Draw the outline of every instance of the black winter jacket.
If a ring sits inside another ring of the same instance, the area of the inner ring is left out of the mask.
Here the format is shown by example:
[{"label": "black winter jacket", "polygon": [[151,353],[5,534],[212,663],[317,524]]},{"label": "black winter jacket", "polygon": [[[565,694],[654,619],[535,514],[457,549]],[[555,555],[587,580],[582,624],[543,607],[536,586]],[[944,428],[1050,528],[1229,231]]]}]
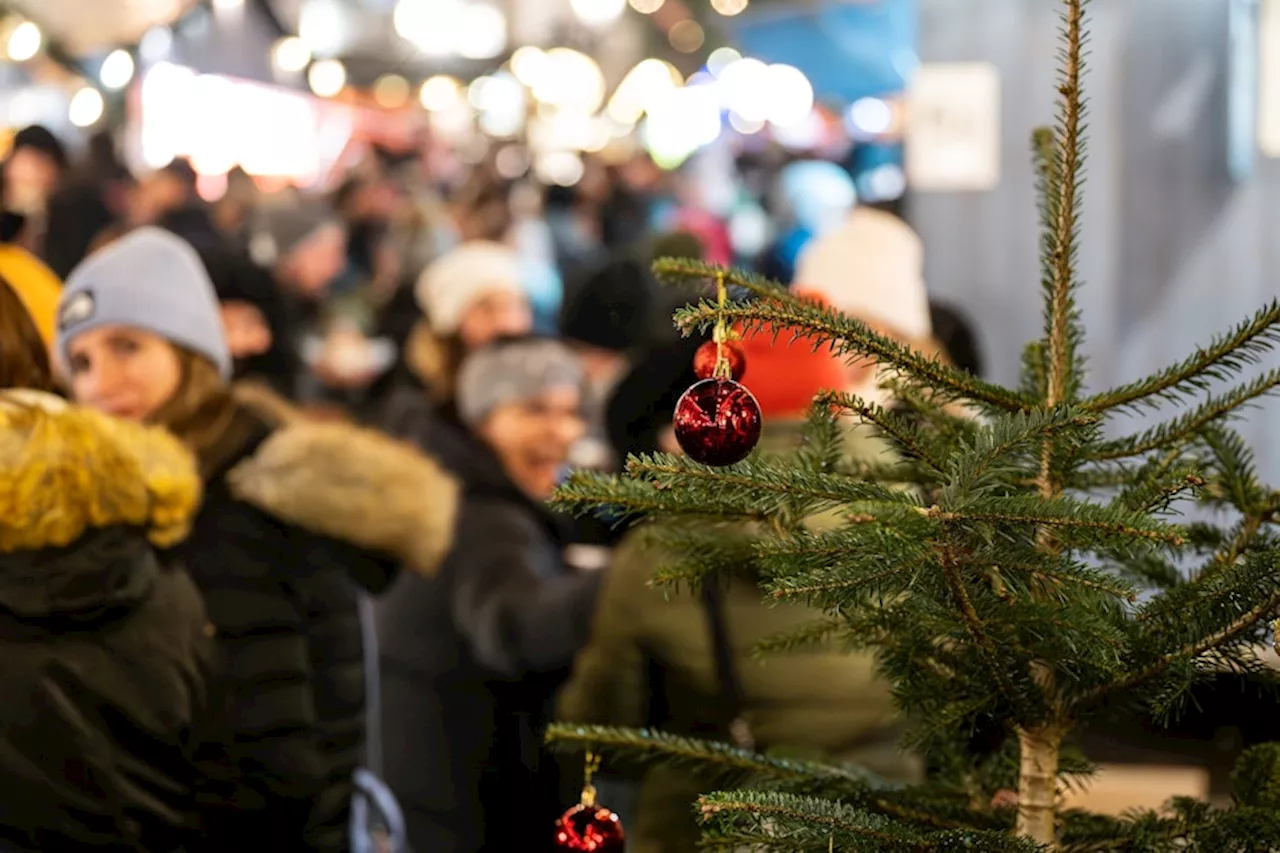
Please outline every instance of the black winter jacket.
[{"label": "black winter jacket", "polygon": [[193,797],[198,773],[191,759],[206,713],[214,645],[200,594],[185,572],[161,562],[148,537],[168,543],[183,535],[199,500],[199,478],[189,454],[168,434],[120,422],[32,392],[0,392],[0,667],[0,850],[168,853],[182,848],[197,828]]},{"label": "black winter jacket", "polygon": [[437,421],[428,446],[451,449],[437,456],[461,478],[465,488],[453,552],[434,579],[404,574],[377,604],[382,670],[383,739],[394,746],[384,758],[385,775],[405,812],[412,848],[433,853],[531,853],[550,848],[558,802],[556,781],[540,758],[542,734],[550,717],[555,690],[565,679],[575,654],[586,639],[599,577],[573,574],[563,563],[561,532],[553,518],[510,483],[494,456],[472,439]]},{"label": "black winter jacket", "polygon": [[401,445],[343,425],[275,424],[250,408],[240,405],[219,459],[207,466],[206,499],[182,553],[205,597],[220,640],[219,719],[201,754],[208,777],[201,793],[205,838],[191,850],[225,851],[250,848],[298,851],[341,851],[347,849],[352,775],[360,762],[364,735],[364,669],[357,597],[361,590],[379,592],[390,583],[401,561],[428,573],[447,550],[455,499],[451,481],[433,463]]},{"label": "black winter jacket", "polygon": [[112,528],[87,534],[70,547],[0,556],[0,782],[0,845],[51,852],[73,850],[168,851],[178,849],[193,826],[193,729],[204,707],[212,650],[198,592],[183,572],[162,568],[147,541],[134,529]]}]

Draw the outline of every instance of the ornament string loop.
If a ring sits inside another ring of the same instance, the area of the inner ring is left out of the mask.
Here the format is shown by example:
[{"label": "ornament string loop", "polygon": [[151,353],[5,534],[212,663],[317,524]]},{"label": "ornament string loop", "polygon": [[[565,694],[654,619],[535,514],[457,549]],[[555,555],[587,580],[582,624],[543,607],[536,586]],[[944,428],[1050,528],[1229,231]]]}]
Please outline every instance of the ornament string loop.
[{"label": "ornament string loop", "polygon": [[714,378],[723,380],[732,378],[732,368],[725,351],[725,344],[728,338],[728,331],[724,313],[727,302],[727,289],[724,271],[719,271],[716,276],[718,313],[713,332],[713,339],[716,345],[716,361],[714,373]]},{"label": "ornament string loop", "polygon": [[582,805],[588,808],[596,806],[596,789],[593,783],[593,777],[600,767],[601,759],[599,755],[589,749],[585,752],[584,779],[581,800]]}]

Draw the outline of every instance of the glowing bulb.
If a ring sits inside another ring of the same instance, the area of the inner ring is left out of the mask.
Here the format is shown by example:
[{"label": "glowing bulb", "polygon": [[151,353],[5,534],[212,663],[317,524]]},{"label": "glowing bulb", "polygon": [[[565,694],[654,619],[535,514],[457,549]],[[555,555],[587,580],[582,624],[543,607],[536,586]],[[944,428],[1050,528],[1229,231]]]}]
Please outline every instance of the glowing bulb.
[{"label": "glowing bulb", "polygon": [[21,62],[31,59],[39,52],[43,42],[43,36],[38,26],[31,21],[24,21],[15,28],[10,35],[7,47],[10,59]]},{"label": "glowing bulb", "polygon": [[423,83],[420,92],[420,101],[425,109],[432,112],[446,111],[461,102],[461,87],[458,81],[450,76],[438,75],[430,78]]},{"label": "glowing bulb", "polygon": [[693,53],[700,49],[705,42],[705,33],[701,25],[691,19],[685,19],[674,24],[668,33],[668,39],[671,46],[678,51],[684,53]]},{"label": "glowing bulb", "polygon": [[802,124],[812,111],[814,103],[814,92],[811,84],[801,71],[792,66],[780,64],[775,64],[768,67],[768,86],[763,95],[767,103],[767,119],[776,127],[789,128]]},{"label": "glowing bulb", "polygon": [[711,0],[711,5],[714,10],[720,14],[727,17],[735,16],[743,12],[749,4],[749,0]]},{"label": "glowing bulb", "polygon": [[855,102],[851,107],[849,113],[849,120],[855,132],[868,136],[878,136],[889,131],[893,123],[893,111],[889,104],[880,98],[866,97]]},{"label": "glowing bulb", "polygon": [[603,28],[616,21],[624,11],[626,4],[626,0],[570,0],[570,4],[575,14],[582,23],[590,27]]},{"label": "glowing bulb", "polygon": [[312,59],[311,50],[301,38],[291,36],[282,38],[274,45],[272,53],[273,62],[278,70],[288,73],[297,73],[305,69]]},{"label": "glowing bulb", "polygon": [[411,88],[409,83],[404,77],[394,74],[387,74],[379,78],[374,84],[373,95],[376,102],[385,109],[397,109],[405,105],[411,97]]},{"label": "glowing bulb", "polygon": [[172,49],[173,43],[173,32],[166,26],[157,26],[149,29],[144,35],[139,45],[139,55],[148,63],[160,62],[168,57]]},{"label": "glowing bulb", "polygon": [[642,14],[652,14],[661,9],[666,0],[629,0],[631,7],[636,11]]},{"label": "glowing bulb", "polygon": [[336,60],[322,60],[312,65],[308,74],[308,81],[312,90],[317,96],[325,98],[333,97],[340,93],[346,84],[346,71],[342,63]]},{"label": "glowing bulb", "polygon": [[102,117],[105,111],[105,102],[100,92],[95,88],[86,86],[77,91],[69,102],[68,116],[71,123],[76,127],[87,128],[98,122]]},{"label": "glowing bulb", "polygon": [[132,79],[135,71],[135,63],[129,52],[121,48],[112,52],[105,58],[99,71],[99,78],[103,86],[110,90],[120,90],[127,86]]},{"label": "glowing bulb", "polygon": [[546,154],[539,158],[535,166],[535,171],[538,177],[543,183],[569,187],[578,183],[582,178],[585,172],[585,167],[581,158],[577,153],[566,151],[554,151]]},{"label": "glowing bulb", "polygon": [[213,0],[212,5],[216,10],[225,12],[235,10],[241,8],[244,4],[244,0]]},{"label": "glowing bulb", "polygon": [[730,64],[721,71],[718,87],[723,95],[725,108],[738,115],[747,127],[768,120],[770,111],[770,98],[766,95],[770,90],[772,80],[769,66],[756,59],[746,58]]},{"label": "glowing bulb", "polygon": [[459,22],[459,30],[456,46],[457,54],[466,59],[479,60],[492,59],[503,52],[507,45],[507,24],[505,15],[498,9],[492,6],[476,4],[464,6]]},{"label": "glowing bulb", "polygon": [[578,109],[591,114],[598,110],[606,95],[606,82],[599,65],[588,55],[566,48],[554,48],[547,53],[548,67],[533,89],[534,96],[540,102],[557,107]]},{"label": "glowing bulb", "polygon": [[513,74],[525,86],[533,88],[545,73],[548,67],[547,55],[539,48],[532,46],[522,46],[515,51],[510,60],[510,66]]},{"label": "glowing bulb", "polygon": [[714,76],[718,77],[722,71],[733,63],[742,59],[742,55],[732,47],[720,47],[711,52],[706,63],[708,71]]}]

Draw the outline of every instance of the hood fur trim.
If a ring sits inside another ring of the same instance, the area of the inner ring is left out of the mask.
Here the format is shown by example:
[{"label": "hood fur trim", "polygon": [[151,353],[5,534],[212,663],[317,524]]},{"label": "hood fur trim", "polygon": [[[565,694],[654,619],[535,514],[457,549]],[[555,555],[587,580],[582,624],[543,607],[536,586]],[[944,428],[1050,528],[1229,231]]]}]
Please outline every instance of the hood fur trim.
[{"label": "hood fur trim", "polygon": [[396,558],[418,573],[433,574],[450,549],[459,496],[458,485],[437,463],[408,446],[372,431],[343,424],[297,421],[277,429],[253,454],[230,471],[226,479],[235,496],[282,520],[319,534]]},{"label": "hood fur trim", "polygon": [[169,546],[185,538],[201,498],[201,484],[194,459],[178,440],[163,430],[118,420],[47,395],[28,392],[0,391],[0,553],[69,546],[90,529],[120,526],[144,528],[154,545]]}]

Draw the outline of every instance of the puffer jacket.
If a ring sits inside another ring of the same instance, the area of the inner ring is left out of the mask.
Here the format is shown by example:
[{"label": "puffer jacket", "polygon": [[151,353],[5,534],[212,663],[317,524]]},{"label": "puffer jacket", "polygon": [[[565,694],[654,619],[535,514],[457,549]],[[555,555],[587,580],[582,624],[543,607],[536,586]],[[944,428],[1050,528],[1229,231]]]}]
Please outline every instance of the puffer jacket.
[{"label": "puffer jacket", "polygon": [[[579,575],[565,566],[562,533],[554,517],[510,482],[496,456],[471,435],[455,435],[451,457],[437,456],[460,476],[465,488],[453,550],[437,577],[429,579],[405,573],[377,604],[382,686],[383,738],[390,747],[385,758],[386,777],[404,809],[411,848],[426,853],[539,853],[552,847],[554,820],[562,808],[554,764],[542,757],[542,734],[551,716],[555,691],[568,675],[574,655],[585,640],[600,574]],[[431,436],[436,443],[452,428],[440,427]]]},{"label": "puffer jacket", "polygon": [[191,759],[205,717],[214,647],[200,594],[185,572],[161,558],[156,547],[184,534],[199,501],[199,480],[193,460],[175,440],[160,431],[137,427],[30,392],[0,392],[0,694],[0,849],[35,851],[174,851],[183,848],[196,828],[194,801],[197,771]]},{"label": "puffer jacket", "polygon": [[[721,611],[745,707],[731,708],[718,672],[706,606],[698,595],[670,595],[649,585],[655,569],[670,559],[642,528],[629,533],[617,550],[594,616],[591,639],[576,661],[573,677],[560,696],[559,718],[576,723],[654,727],[673,734],[730,741],[731,723],[739,714],[747,721],[758,750],[854,762],[891,778],[910,780],[919,772],[918,762],[898,750],[899,725],[888,684],[878,677],[873,655],[832,650],[788,655],[783,659],[762,659],[753,652],[761,640],[786,634],[814,620],[820,615],[800,605],[768,606],[754,578],[736,575],[721,594]],[[693,810],[694,800],[711,789],[683,769],[655,768],[645,776],[636,806],[637,816],[628,827],[628,851],[639,853],[685,853],[696,849],[699,833]],[[762,449],[781,452],[799,438],[799,423],[768,423]],[[851,456],[874,459],[883,447],[863,430],[853,432],[848,447]],[[828,522],[815,516],[807,524],[819,528]]]},{"label": "puffer jacket", "polygon": [[364,733],[364,670],[358,594],[385,590],[401,565],[429,575],[448,550],[457,498],[453,481],[429,459],[382,436],[340,424],[317,424],[265,414],[263,407],[238,403],[217,447],[202,455],[207,497],[182,553],[206,599],[211,620],[217,627],[222,665],[218,699],[219,718],[200,755],[208,775],[201,797],[205,837],[190,850],[224,851],[251,847],[292,851],[341,851],[347,848],[353,772],[361,761]]}]

